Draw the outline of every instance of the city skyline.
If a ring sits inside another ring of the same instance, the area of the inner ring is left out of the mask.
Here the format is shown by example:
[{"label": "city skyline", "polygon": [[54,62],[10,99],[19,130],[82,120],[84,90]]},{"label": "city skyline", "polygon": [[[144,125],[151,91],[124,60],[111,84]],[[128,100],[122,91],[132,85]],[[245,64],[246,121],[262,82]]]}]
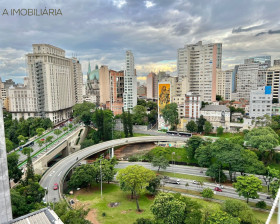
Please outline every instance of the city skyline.
[{"label": "city skyline", "polygon": [[278,51],[280,44],[276,41],[280,34],[279,22],[280,16],[277,12],[279,8],[277,1],[269,1],[270,4],[262,4],[259,0],[245,1],[218,1],[209,3],[205,1],[178,1],[174,2],[164,1],[128,1],[123,0],[103,1],[85,1],[79,2],[68,1],[67,4],[53,1],[36,3],[28,1],[1,2],[1,13],[3,9],[20,8],[60,8],[63,16],[34,17],[6,16],[1,18],[0,23],[1,32],[0,43],[0,66],[2,79],[12,78],[20,83],[26,75],[25,54],[31,52],[31,43],[47,43],[65,49],[69,58],[75,53],[81,61],[84,76],[87,70],[88,60],[93,65],[108,65],[110,69],[119,70],[124,69],[124,52],[131,49],[134,54],[135,60],[135,66],[139,80],[143,79],[152,71],[164,70],[176,75],[177,49],[187,44],[194,44],[201,40],[205,43],[216,43],[221,42],[223,46],[223,69],[233,69],[234,65],[242,63],[245,58],[262,55],[271,55],[273,59],[280,57]]}]

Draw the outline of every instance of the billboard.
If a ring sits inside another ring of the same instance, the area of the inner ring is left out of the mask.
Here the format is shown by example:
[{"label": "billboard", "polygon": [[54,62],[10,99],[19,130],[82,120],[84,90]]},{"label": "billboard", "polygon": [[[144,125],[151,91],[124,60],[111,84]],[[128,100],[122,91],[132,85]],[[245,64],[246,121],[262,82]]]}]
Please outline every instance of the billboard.
[{"label": "billboard", "polygon": [[167,129],[168,131],[168,126],[166,125],[164,120],[162,116],[162,112],[161,112],[164,107],[168,104],[170,104],[171,90],[170,83],[159,83],[158,86],[158,129]]},{"label": "billboard", "polygon": [[159,113],[161,116],[161,111],[166,105],[170,103],[170,96],[171,94],[170,89],[171,91],[170,87],[170,83],[159,83],[158,88],[158,103]]}]

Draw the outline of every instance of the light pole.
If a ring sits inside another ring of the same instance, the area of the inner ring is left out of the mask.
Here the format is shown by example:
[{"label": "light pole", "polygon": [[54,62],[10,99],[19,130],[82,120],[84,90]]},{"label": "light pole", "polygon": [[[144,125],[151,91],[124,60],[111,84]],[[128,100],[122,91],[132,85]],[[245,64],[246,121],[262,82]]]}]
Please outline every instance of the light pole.
[{"label": "light pole", "polygon": [[173,176],[175,176],[174,169],[175,162],[174,159],[175,152],[172,152],[172,161],[173,163],[172,168]]},{"label": "light pole", "polygon": [[56,199],[54,196],[53,201],[53,212],[55,208],[55,203]]},{"label": "light pole", "polygon": [[101,199],[102,197],[102,164],[101,163],[103,156],[101,156],[100,159],[100,173],[101,187]]}]

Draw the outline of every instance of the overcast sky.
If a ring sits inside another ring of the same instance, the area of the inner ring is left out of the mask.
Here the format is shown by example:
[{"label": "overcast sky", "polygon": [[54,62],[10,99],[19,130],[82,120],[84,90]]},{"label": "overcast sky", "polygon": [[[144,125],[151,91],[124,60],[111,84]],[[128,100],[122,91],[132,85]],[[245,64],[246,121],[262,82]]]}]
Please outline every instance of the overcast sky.
[{"label": "overcast sky", "polygon": [[[206,43],[219,42],[223,43],[223,58],[222,63],[224,69],[232,68],[235,64],[242,63],[244,58],[260,55],[270,55],[274,58],[280,58],[280,4],[279,0],[166,0],[153,0],[149,1],[135,0],[20,0],[0,0],[0,75],[2,79],[12,78],[20,82],[26,74],[25,54],[32,51],[32,43],[47,43],[66,50],[66,55],[70,57],[76,53],[83,66],[83,73],[86,74],[89,60],[92,66],[104,64],[115,70],[123,69],[125,50],[133,50],[137,73],[140,81],[151,71],[165,70],[176,75],[176,67],[177,49],[187,44],[195,43],[201,40]],[[61,9],[63,16],[13,16],[1,15],[4,9],[45,9]]]}]

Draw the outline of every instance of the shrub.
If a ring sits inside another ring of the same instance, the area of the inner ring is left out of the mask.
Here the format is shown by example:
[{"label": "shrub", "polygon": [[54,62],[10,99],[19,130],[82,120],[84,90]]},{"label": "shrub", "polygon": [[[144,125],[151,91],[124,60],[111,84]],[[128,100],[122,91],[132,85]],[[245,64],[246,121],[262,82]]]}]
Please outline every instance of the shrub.
[{"label": "shrub", "polygon": [[128,159],[129,162],[135,162],[139,161],[139,158],[136,156],[130,156]]},{"label": "shrub", "polygon": [[102,214],[102,217],[105,217],[106,215],[106,213],[104,211]]},{"label": "shrub", "polygon": [[153,224],[153,221],[147,218],[139,218],[133,223],[136,224]]},{"label": "shrub", "polygon": [[203,188],[202,195],[204,198],[213,198],[214,194],[213,190],[212,190],[209,188],[205,188],[204,190]]},{"label": "shrub", "polygon": [[256,203],[256,207],[262,209],[266,209],[267,206],[265,202],[264,201],[260,201]]}]

